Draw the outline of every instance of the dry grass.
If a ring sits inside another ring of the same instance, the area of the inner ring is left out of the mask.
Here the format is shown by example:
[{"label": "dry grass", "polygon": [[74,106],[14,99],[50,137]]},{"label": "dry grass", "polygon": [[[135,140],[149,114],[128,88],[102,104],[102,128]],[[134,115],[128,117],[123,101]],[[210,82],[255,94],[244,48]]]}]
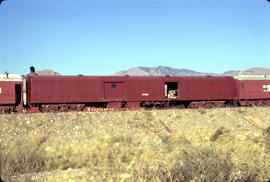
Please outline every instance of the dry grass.
[{"label": "dry grass", "polygon": [[39,172],[44,170],[45,166],[45,160],[44,156],[43,151],[39,149],[37,145],[30,140],[25,140],[20,143],[14,144],[11,145],[6,148],[1,150],[0,154],[1,164],[1,173],[5,174],[6,176],[10,176],[16,174],[20,174],[34,172]]},{"label": "dry grass", "polygon": [[266,181],[270,179],[270,136],[269,128],[264,131],[258,129],[243,119],[244,115],[250,115],[270,124],[270,108],[237,108],[235,109],[180,110],[136,111],[89,113],[84,112],[76,113],[1,115],[0,140],[1,176],[12,181],[142,181]]},{"label": "dry grass", "polygon": [[229,181],[231,176],[232,168],[233,170],[233,165],[230,158],[230,155],[223,157],[220,152],[215,149],[215,146],[192,146],[186,147],[182,150],[180,154],[176,159],[177,163],[173,166],[171,176],[172,174],[172,181],[182,180],[187,181]]}]

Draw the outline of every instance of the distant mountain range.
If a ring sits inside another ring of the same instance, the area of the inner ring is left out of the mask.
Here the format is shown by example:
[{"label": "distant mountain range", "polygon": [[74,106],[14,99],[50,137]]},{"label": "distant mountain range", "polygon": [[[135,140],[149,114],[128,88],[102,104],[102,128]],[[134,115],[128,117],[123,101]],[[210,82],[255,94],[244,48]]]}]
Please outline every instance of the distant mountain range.
[{"label": "distant mountain range", "polygon": [[61,75],[59,73],[54,71],[50,69],[44,69],[36,72],[38,73],[36,74],[41,75],[50,75],[48,76]]},{"label": "distant mountain range", "polygon": [[183,69],[173,68],[165,66],[160,66],[156,67],[137,67],[115,73],[115,75],[131,75],[142,76],[152,76],[156,75],[157,76],[168,75],[172,76],[189,75],[214,75],[214,73],[203,73],[192,70],[187,69]]},{"label": "distant mountain range", "polygon": [[253,68],[249,68],[251,69],[246,70],[243,72],[241,73],[240,71],[240,74],[270,74],[270,68],[255,67]]},{"label": "distant mountain range", "polygon": [[199,72],[194,70],[184,69],[173,68],[165,66],[160,66],[156,67],[135,67],[130,69],[117,72],[113,75],[121,75],[140,76],[162,76],[166,75],[175,76],[181,76],[185,75],[189,76],[212,75],[226,75],[228,76],[243,75],[270,74],[270,68],[266,68],[256,67],[241,71],[237,70],[230,70],[220,74],[214,73],[209,73]]}]

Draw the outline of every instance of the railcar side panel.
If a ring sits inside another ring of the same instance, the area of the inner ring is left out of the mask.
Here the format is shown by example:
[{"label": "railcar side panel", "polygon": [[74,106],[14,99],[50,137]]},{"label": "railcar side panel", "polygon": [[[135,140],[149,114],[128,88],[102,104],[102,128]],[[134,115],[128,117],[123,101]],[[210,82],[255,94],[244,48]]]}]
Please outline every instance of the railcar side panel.
[{"label": "railcar side panel", "polygon": [[85,76],[87,77],[65,76],[30,76],[28,79],[28,95],[30,103],[80,103],[97,102],[120,101],[134,102],[147,101],[167,101],[169,92],[173,90],[176,92],[175,100],[181,100],[185,101],[190,100],[219,100],[236,99],[236,87],[235,80],[231,77],[204,77],[200,76],[194,77],[135,77],[124,76],[120,77],[115,76],[101,77]]},{"label": "railcar side panel", "polygon": [[10,105],[19,104],[19,103],[21,100],[22,99],[17,97],[21,97],[21,93],[20,87],[21,89],[22,82],[6,81],[0,81],[0,105]]},{"label": "railcar side panel", "polygon": [[238,98],[242,100],[246,100],[263,99],[270,99],[270,80],[237,80]]},{"label": "railcar side panel", "polygon": [[28,93],[29,103],[31,104],[36,103],[34,104],[43,103],[49,104],[60,103],[77,103],[98,102],[104,100],[103,85],[103,81],[97,77],[72,76],[29,76],[28,79]]},{"label": "railcar side panel", "polygon": [[0,105],[11,104],[15,104],[16,102],[16,101],[15,84],[12,82],[0,82]]},{"label": "railcar side panel", "polygon": [[180,100],[191,100],[195,101],[206,100],[222,100],[235,99],[237,94],[235,80],[231,77],[183,77],[180,82],[179,87],[180,96]]},{"label": "railcar side panel", "polygon": [[127,101],[161,101],[165,100],[164,92],[164,88],[163,81],[161,78],[145,77],[141,78],[137,77],[131,78],[131,77],[127,79],[126,88],[126,95]]}]

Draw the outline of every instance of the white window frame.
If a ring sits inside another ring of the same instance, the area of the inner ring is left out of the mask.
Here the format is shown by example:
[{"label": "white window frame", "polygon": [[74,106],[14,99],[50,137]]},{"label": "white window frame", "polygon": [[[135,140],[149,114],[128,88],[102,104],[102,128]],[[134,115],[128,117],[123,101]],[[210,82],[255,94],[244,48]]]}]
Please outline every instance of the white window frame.
[{"label": "white window frame", "polygon": [[263,91],[266,92],[270,92],[270,84],[267,84],[263,85]]},{"label": "white window frame", "polygon": [[2,87],[0,87],[0,94],[2,94]]}]

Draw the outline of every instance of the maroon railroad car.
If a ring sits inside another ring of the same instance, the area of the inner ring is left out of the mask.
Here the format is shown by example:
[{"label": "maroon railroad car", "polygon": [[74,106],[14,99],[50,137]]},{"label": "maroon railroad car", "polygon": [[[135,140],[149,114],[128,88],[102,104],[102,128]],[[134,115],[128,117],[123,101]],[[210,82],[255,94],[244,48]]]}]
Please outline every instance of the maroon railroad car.
[{"label": "maroon railroad car", "polygon": [[270,99],[270,76],[264,75],[244,75],[240,76],[237,76],[235,77],[237,85],[237,99],[240,100],[260,100],[258,99],[265,100]]},{"label": "maroon railroad car", "polygon": [[22,78],[20,75],[10,74],[6,74],[8,73],[4,74],[0,74],[0,112],[6,112],[15,111],[16,108],[15,107],[21,104],[22,98]]},{"label": "maroon railroad car", "polygon": [[[93,107],[112,108],[131,108],[161,106],[160,107],[183,105],[186,106],[193,102],[198,106],[198,104],[210,102],[225,104],[254,105],[252,104],[270,105],[270,76],[264,75],[250,75],[230,77],[231,76],[151,76],[147,77],[143,76],[39,76],[32,73],[24,78],[18,75],[10,74],[4,74],[0,76],[0,111],[4,112],[17,111],[24,109],[31,111],[57,111],[80,110]],[[213,104],[212,106],[221,106]]]},{"label": "maroon railroad car", "polygon": [[12,74],[0,74],[0,105],[11,105],[20,104],[21,100],[22,79],[22,77],[18,75]]},{"label": "maroon railroad car", "polygon": [[105,107],[138,107],[144,103],[150,104],[164,104],[172,102],[177,103],[188,101],[229,100],[235,99],[237,93],[235,81],[233,77],[211,76],[198,76],[194,77],[190,76],[175,77],[171,76],[149,77],[130,76],[28,76],[28,101],[29,105],[60,104],[85,104],[90,105],[99,104]]}]

